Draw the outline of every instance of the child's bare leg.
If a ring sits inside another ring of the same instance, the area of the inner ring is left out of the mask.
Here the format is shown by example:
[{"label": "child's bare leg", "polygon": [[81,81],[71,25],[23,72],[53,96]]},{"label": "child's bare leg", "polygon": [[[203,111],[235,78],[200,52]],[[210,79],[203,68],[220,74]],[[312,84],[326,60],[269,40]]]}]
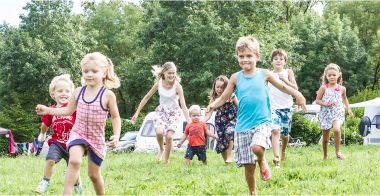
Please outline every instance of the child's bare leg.
[{"label": "child's bare leg", "polygon": [[157,128],[156,131],[156,137],[159,147],[159,151],[157,155],[156,160],[159,161],[163,158],[162,157],[164,150],[164,133],[162,128]]},{"label": "child's bare leg", "polygon": [[89,156],[88,161],[88,174],[93,184],[96,194],[97,195],[104,195],[105,193],[105,188],[103,176],[101,174],[101,167],[100,167],[93,162]]},{"label": "child's bare leg", "polygon": [[282,142],[282,153],[281,160],[285,160],[286,158],[286,149],[288,144],[289,138],[289,136],[281,136]]},{"label": "child's bare leg", "polygon": [[334,137],[335,151],[337,155],[340,154],[340,150],[341,136],[341,121],[334,121],[333,124]]},{"label": "child's bare leg", "polygon": [[165,158],[164,163],[167,164],[168,164],[169,158],[171,152],[173,139],[174,135],[174,131],[172,130],[168,130],[165,138],[166,143],[164,157]]},{"label": "child's bare leg", "polygon": [[275,161],[279,161],[280,157],[279,154],[279,150],[280,146],[279,148],[280,131],[279,129],[276,129],[272,131],[272,140],[271,140],[273,148],[274,159]]},{"label": "child's bare leg", "polygon": [[328,156],[328,146],[330,138],[330,131],[328,130],[323,130],[322,133],[323,134],[322,138],[323,154],[323,160],[326,160]]},{"label": "child's bare leg", "polygon": [[228,147],[225,152],[226,156],[225,163],[228,164],[233,162],[232,157],[232,153],[233,145],[234,147],[233,141],[229,141],[228,146]]},{"label": "child's bare leg", "polygon": [[191,161],[190,159],[185,159],[184,163],[185,163],[186,166],[189,166]]},{"label": "child's bare leg", "polygon": [[44,173],[44,178],[50,179],[52,175],[54,164],[55,166],[55,161],[53,160],[46,160],[45,164]]},{"label": "child's bare leg", "polygon": [[244,164],[245,174],[246,181],[249,189],[249,195],[257,195],[256,190],[255,173],[255,169],[256,165],[254,164]]},{"label": "child's bare leg", "polygon": [[80,167],[82,163],[82,158],[84,154],[85,150],[83,146],[79,145],[74,145],[76,146],[72,146],[69,150],[69,162],[66,173],[65,178],[64,187],[64,191],[63,195],[72,195],[73,188],[76,181],[78,180]]}]

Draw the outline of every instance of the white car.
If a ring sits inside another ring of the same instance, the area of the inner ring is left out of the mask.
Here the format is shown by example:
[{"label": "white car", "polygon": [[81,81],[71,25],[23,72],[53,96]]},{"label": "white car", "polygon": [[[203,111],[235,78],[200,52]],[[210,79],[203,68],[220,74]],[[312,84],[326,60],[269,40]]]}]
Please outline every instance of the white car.
[{"label": "white car", "polygon": [[111,148],[108,144],[107,147],[107,151],[117,153],[131,152],[135,150],[136,136],[137,138],[138,131],[129,131],[131,132],[127,132],[120,138],[118,146],[115,148]]}]

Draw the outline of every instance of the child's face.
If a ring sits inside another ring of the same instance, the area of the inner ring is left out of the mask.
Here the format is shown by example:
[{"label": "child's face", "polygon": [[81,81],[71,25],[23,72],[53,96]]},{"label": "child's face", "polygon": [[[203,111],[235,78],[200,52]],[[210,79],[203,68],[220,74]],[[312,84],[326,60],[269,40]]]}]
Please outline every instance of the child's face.
[{"label": "child's face", "polygon": [[175,80],[176,76],[176,70],[175,68],[172,68],[168,69],[168,70],[164,72],[164,76],[165,80],[171,82]]},{"label": "child's face", "polygon": [[336,84],[338,80],[338,79],[340,76],[339,72],[333,69],[329,69],[328,71],[327,69],[326,75],[327,81],[328,79],[329,84]]},{"label": "child's face", "polygon": [[259,60],[259,56],[253,51],[250,49],[246,48],[242,50],[237,52],[238,60],[240,66],[243,70],[247,72],[252,71],[256,66],[257,61]]},{"label": "child's face", "polygon": [[277,55],[275,56],[274,56],[272,60],[272,64],[275,70],[282,70],[283,68],[286,63],[286,62],[285,58],[281,55]]},{"label": "child's face", "polygon": [[216,81],[215,86],[215,91],[218,96],[219,96],[223,93],[224,89],[224,82],[222,81],[218,81],[220,80]]},{"label": "child's face", "polygon": [[196,110],[193,110],[190,115],[190,117],[192,120],[192,122],[199,122],[201,116],[200,111]]},{"label": "child's face", "polygon": [[66,103],[68,103],[69,100],[72,95],[72,89],[70,84],[65,81],[58,81],[55,86],[53,93],[54,100],[56,101],[58,107]]},{"label": "child's face", "polygon": [[92,61],[91,63],[91,61],[82,66],[82,75],[85,81],[86,85],[91,86],[103,85],[103,80],[106,76],[106,71],[105,67],[103,67],[96,65],[96,63]]}]

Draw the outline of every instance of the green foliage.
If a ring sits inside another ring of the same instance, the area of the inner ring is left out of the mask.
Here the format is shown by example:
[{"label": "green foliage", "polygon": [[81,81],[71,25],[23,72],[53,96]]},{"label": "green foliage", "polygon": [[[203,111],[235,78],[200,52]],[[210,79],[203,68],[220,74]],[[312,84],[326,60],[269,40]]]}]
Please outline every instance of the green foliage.
[{"label": "green foliage", "polygon": [[0,135],[0,157],[1,157],[8,154],[8,138],[5,137],[5,135]]},{"label": "green foliage", "polygon": [[367,88],[358,92],[354,95],[350,97],[349,96],[349,100],[350,104],[355,103],[366,101],[374,99],[378,97],[380,97],[380,89],[378,90],[371,90]]},{"label": "green foliage", "polygon": [[15,141],[19,142],[23,142],[27,141],[31,142],[36,135],[38,134],[39,130],[39,122],[38,118],[34,113],[34,111],[27,111],[21,107],[20,103],[16,100],[15,104],[5,106],[4,108],[0,113],[0,127],[3,127],[12,130],[13,135]]},{"label": "green foliage", "polygon": [[305,117],[300,113],[295,113],[293,116],[292,121],[291,136],[294,138],[300,138],[308,144],[306,145],[318,144],[321,135],[321,131],[318,126],[317,122],[313,122],[308,119]]},{"label": "green foliage", "polygon": [[355,31],[351,29],[349,19],[340,20],[338,15],[332,15],[325,19],[319,17],[314,15],[301,16],[292,21],[292,26],[293,34],[301,40],[294,50],[301,56],[300,61],[303,66],[296,75],[299,87],[307,100],[313,101],[316,96],[316,92],[322,83],[320,79],[323,74],[325,66],[330,63],[337,63],[341,68],[343,79],[343,84],[347,90],[347,96],[353,95],[360,89],[364,88],[370,80],[369,76],[371,71],[369,62],[369,58]]}]

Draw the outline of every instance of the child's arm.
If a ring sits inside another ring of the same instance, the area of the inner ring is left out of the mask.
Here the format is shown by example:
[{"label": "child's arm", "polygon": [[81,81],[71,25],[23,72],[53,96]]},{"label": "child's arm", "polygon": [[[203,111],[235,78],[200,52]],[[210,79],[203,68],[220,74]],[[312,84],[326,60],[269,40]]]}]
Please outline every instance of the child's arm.
[{"label": "child's arm", "polygon": [[228,83],[226,88],[220,97],[218,98],[214,101],[208,105],[206,112],[211,111],[209,110],[217,108],[219,107],[225,103],[231,96],[233,92],[235,89],[237,81],[237,75],[235,72],[231,77],[229,82]]},{"label": "child's arm", "polygon": [[121,128],[121,121],[117,105],[116,97],[114,93],[112,91],[108,90],[106,95],[107,97],[108,105],[107,103],[110,112],[112,125],[113,130],[113,134],[110,138],[110,143],[113,148],[117,147],[120,136]]},{"label": "child's arm", "polygon": [[48,107],[44,105],[38,104],[35,109],[36,113],[39,115],[48,115],[63,116],[67,116],[72,114],[76,109],[77,104],[76,99],[78,96],[81,89],[81,87],[77,87],[79,88],[75,89],[74,94],[76,96],[71,96],[67,107],[53,108]]},{"label": "child's arm", "polygon": [[207,135],[215,139],[215,140],[219,140],[219,137],[215,134],[214,134],[209,130],[207,129],[207,125],[205,131],[206,135]]},{"label": "child's arm", "polygon": [[206,115],[205,116],[201,121],[205,123],[211,118],[213,112],[212,108],[210,111],[206,112]]},{"label": "child's arm", "polygon": [[46,133],[49,128],[48,126],[47,126],[43,123],[41,123],[41,129],[40,133],[38,137],[38,141],[40,142],[45,141],[46,137]]},{"label": "child's arm", "polygon": [[294,72],[290,69],[286,70],[288,71],[288,78],[281,77],[279,78],[289,86],[296,90],[298,90],[298,87],[295,79]]},{"label": "child's arm", "polygon": [[139,114],[141,110],[145,105],[151,97],[158,89],[158,82],[156,82],[144,97],[139,104],[138,108],[136,110],[135,114],[132,116],[131,121],[132,124],[136,124],[135,123]]},{"label": "child's arm", "polygon": [[183,134],[183,137],[182,135],[181,139],[177,145],[178,148],[180,148],[185,140],[187,139],[187,134]]},{"label": "child's arm", "polygon": [[300,92],[295,89],[294,89],[275,78],[275,77],[271,71],[265,70],[266,80],[267,81],[283,92],[288,94],[291,95],[296,98],[297,105],[301,107],[303,111],[306,111],[306,101],[304,97]]},{"label": "child's arm", "polygon": [[353,112],[352,112],[350,107],[349,102],[346,95],[346,88],[342,86],[341,85],[342,89],[342,99],[343,103],[345,106],[347,110],[350,117],[353,117]]},{"label": "child's arm", "polygon": [[322,85],[317,92],[316,103],[317,104],[321,106],[330,107],[334,105],[334,103],[332,102],[324,102],[323,103],[322,98],[325,92],[326,88]]},{"label": "child's arm", "polygon": [[236,107],[238,107],[238,104],[239,102],[236,96],[233,97],[233,102]]},{"label": "child's arm", "polygon": [[185,115],[185,117],[187,121],[187,122],[191,122],[191,120],[189,116],[188,109],[186,105],[185,99],[184,96],[183,89],[181,85],[182,84],[177,83],[176,89],[179,97],[180,105],[184,115]]}]

